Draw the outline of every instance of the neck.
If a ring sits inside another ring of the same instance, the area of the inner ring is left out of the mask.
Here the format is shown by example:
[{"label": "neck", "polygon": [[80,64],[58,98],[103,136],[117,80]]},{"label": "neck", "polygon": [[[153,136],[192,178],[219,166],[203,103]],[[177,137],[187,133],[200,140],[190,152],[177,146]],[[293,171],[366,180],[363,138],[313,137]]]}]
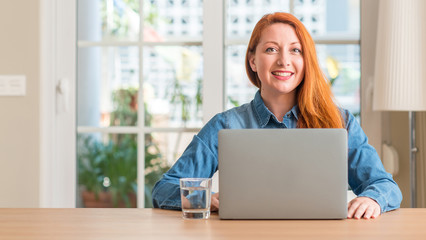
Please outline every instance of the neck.
[{"label": "neck", "polygon": [[291,93],[285,94],[274,94],[266,93],[263,91],[261,91],[261,96],[264,102],[266,107],[272,112],[279,121],[282,121],[285,114],[291,110],[296,103],[296,91],[292,91]]}]

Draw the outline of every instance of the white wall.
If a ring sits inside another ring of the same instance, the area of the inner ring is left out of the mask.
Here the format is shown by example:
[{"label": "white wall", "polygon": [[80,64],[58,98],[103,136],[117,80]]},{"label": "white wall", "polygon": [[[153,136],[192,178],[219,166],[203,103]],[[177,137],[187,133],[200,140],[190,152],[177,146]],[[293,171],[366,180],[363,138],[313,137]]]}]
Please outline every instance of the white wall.
[{"label": "white wall", "polygon": [[361,124],[364,131],[369,138],[369,142],[377,151],[381,156],[381,145],[382,139],[380,126],[382,121],[382,112],[377,112],[372,110],[372,86],[374,78],[374,66],[375,60],[376,40],[377,24],[378,2],[380,1],[363,0],[361,3],[361,74],[361,96],[362,94],[361,105],[362,110],[361,119]]},{"label": "white wall", "polygon": [[39,201],[39,86],[39,0],[16,0],[12,1],[2,1],[0,9],[0,75],[25,75],[27,80],[26,95],[13,97],[0,96],[0,207],[38,207]]}]

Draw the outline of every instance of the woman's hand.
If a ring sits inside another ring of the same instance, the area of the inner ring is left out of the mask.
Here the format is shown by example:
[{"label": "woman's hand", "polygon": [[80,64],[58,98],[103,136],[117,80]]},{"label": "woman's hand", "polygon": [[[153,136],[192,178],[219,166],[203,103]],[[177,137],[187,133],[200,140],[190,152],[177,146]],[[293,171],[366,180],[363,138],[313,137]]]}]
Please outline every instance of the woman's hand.
[{"label": "woman's hand", "polygon": [[362,217],[365,219],[376,218],[380,215],[381,211],[381,209],[378,203],[374,200],[370,198],[366,197],[357,197],[348,203],[348,213],[347,218],[352,218],[359,219]]},{"label": "woman's hand", "polygon": [[210,209],[212,212],[220,210],[219,209],[219,192],[214,194],[213,194],[211,198],[211,207]]}]

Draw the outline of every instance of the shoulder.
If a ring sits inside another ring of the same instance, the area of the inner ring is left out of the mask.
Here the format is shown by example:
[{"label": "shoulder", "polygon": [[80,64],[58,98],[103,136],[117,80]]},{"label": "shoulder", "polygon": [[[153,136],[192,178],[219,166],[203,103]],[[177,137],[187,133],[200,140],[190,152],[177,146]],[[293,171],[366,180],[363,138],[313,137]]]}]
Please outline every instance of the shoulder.
[{"label": "shoulder", "polygon": [[252,111],[252,104],[250,103],[246,103],[242,105],[237,107],[232,108],[223,112],[222,114],[227,117],[233,118],[234,117],[238,117],[242,115],[245,115]]},{"label": "shoulder", "polygon": [[345,123],[345,127],[348,133],[348,140],[349,148],[354,148],[355,146],[359,146],[364,144],[368,144],[368,139],[361,126],[358,119],[348,110],[347,109],[339,108],[342,114]]},{"label": "shoulder", "polygon": [[259,120],[260,122],[259,116],[256,111],[252,100],[252,102],[244,104],[238,107],[233,108],[228,110],[223,113],[227,121],[227,128],[233,129],[250,128],[258,128],[259,126]]},{"label": "shoulder", "polygon": [[345,124],[346,129],[349,130],[349,128],[353,126],[354,124],[359,126],[358,120],[356,118],[350,111],[344,108],[340,107],[338,108],[342,116],[343,120]]},{"label": "shoulder", "polygon": [[205,125],[212,124],[220,124],[224,125],[225,128],[230,128],[229,123],[242,118],[246,119],[247,118],[252,115],[253,115],[253,111],[251,103],[247,103],[240,106],[232,108],[223,112],[217,114],[209,120],[209,122]]},{"label": "shoulder", "polygon": [[247,103],[240,106],[232,108],[223,112],[217,114],[212,117],[205,125],[201,130],[198,135],[203,138],[203,136],[213,136],[217,134],[217,132],[223,129],[248,128],[248,122],[253,122],[254,115],[252,107],[250,103]]}]

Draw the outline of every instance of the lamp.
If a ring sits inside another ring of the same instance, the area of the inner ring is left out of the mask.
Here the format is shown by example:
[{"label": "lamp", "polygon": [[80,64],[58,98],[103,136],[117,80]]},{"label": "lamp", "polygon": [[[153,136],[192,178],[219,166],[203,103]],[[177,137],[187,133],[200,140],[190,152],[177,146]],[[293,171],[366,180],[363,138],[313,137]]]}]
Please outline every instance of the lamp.
[{"label": "lamp", "polygon": [[426,9],[426,1],[422,0],[380,0],[379,5],[378,26],[376,50],[374,90],[373,103],[373,109],[383,111],[408,111],[409,115],[410,141],[410,171],[411,207],[416,207],[416,167],[415,154],[417,150],[415,143],[415,113],[412,111],[426,111],[426,16],[424,13]]}]

